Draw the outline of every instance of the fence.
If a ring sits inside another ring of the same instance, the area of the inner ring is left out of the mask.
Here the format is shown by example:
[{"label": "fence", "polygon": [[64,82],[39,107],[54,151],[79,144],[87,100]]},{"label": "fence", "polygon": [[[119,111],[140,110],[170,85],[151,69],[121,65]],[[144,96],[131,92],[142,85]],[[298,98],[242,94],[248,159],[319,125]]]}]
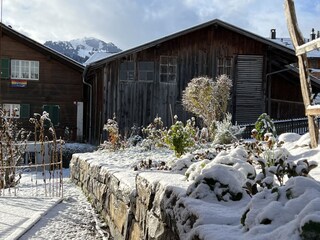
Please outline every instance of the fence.
[{"label": "fence", "polygon": [[[308,133],[308,119],[306,118],[299,118],[299,119],[279,120],[274,121],[274,124],[277,131],[278,136],[279,135],[283,133],[288,132],[296,133],[301,135],[306,133],[307,131]],[[241,127],[246,127],[246,128],[242,135],[242,138],[247,139],[251,138],[251,130],[255,128],[255,124],[249,124],[245,125],[241,125]],[[320,118],[316,119],[319,127],[320,119]]]},{"label": "fence", "polygon": [[[5,144],[0,143],[1,155],[0,160],[0,196],[47,197],[63,197],[63,183],[62,160],[61,148],[61,143],[58,141],[54,142],[50,140],[45,142],[29,143],[24,143],[14,147],[7,152],[15,151],[15,149],[22,148],[24,149],[23,154],[14,158],[7,156],[9,154],[1,154],[4,152],[3,147]],[[59,144],[57,148],[57,143]]]}]

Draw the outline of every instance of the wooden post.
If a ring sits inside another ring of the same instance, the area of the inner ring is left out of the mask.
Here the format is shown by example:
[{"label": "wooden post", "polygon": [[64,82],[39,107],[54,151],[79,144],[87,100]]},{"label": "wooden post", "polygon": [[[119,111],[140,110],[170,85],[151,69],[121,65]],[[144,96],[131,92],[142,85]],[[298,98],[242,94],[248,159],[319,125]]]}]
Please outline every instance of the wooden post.
[{"label": "wooden post", "polygon": [[[297,52],[298,47],[304,44],[304,40],[302,35],[298,27],[298,25],[295,11],[294,0],[285,0],[285,10],[288,28],[294,48]],[[310,79],[308,74],[307,59],[306,53],[299,53],[298,57],[297,55],[298,61],[299,72],[300,78],[300,82],[303,99],[304,104],[306,109],[312,103],[311,92],[312,92],[311,87]],[[318,145],[318,128],[315,122],[315,116],[307,115],[308,119],[308,124],[311,141],[311,148],[316,148]]]}]

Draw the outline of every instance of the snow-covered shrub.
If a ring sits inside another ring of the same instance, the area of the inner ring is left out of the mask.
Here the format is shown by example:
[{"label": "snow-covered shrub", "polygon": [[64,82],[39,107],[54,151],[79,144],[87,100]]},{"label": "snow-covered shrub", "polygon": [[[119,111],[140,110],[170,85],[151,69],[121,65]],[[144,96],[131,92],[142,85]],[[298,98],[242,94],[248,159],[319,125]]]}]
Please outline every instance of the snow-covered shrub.
[{"label": "snow-covered shrub", "polygon": [[121,144],[119,129],[119,127],[115,117],[114,115],[113,119],[108,119],[106,124],[104,125],[103,130],[107,131],[108,135],[108,142],[104,143],[102,147],[107,148],[110,146],[111,149],[115,150],[120,148]]},{"label": "snow-covered shrub", "polygon": [[185,126],[184,125],[181,121],[178,121],[176,116],[175,115],[176,122],[172,125],[168,131],[165,136],[165,142],[169,145],[170,149],[174,150],[175,153],[177,157],[179,157],[184,153],[186,152],[187,148],[192,147],[194,144],[194,139],[196,132],[195,127],[195,123],[194,119],[188,120]]},{"label": "snow-covered shrub", "polygon": [[[259,235],[262,239],[269,239],[267,235],[277,230],[277,235],[279,239],[286,239],[289,231],[293,233],[295,232],[303,239],[319,239],[319,228],[314,228],[320,224],[320,183],[310,178],[301,177],[289,178],[286,186],[270,189],[265,189],[253,197],[242,215],[241,222],[247,232],[246,236],[249,240],[253,236]],[[318,236],[315,238],[310,238],[310,236]]]},{"label": "snow-covered shrub", "polygon": [[271,189],[274,187],[281,186],[285,184],[285,180],[294,177],[301,176],[308,177],[311,170],[318,166],[317,162],[313,161],[309,161],[305,159],[300,160],[296,162],[289,160],[290,154],[285,148],[281,148],[270,149],[266,149],[258,156],[254,158],[249,158],[255,160],[252,164],[256,164],[260,165],[261,172],[257,173],[256,178],[252,181],[247,182],[246,188],[250,194],[256,194],[258,191],[258,187]]},{"label": "snow-covered shrub", "polygon": [[183,91],[182,102],[183,105],[186,110],[191,112],[202,119],[205,125],[210,128],[215,122],[223,119],[226,112],[229,98],[230,94],[230,90],[232,86],[232,81],[225,75],[220,75],[214,82],[211,78],[205,77],[201,77],[193,78],[189,83],[185,90]]},{"label": "snow-covered shrub", "polygon": [[237,201],[241,200],[245,192],[242,187],[246,179],[246,177],[239,171],[229,166],[218,164],[210,168],[206,168],[202,170],[202,172],[188,188],[187,191],[187,196],[197,199],[201,199],[208,202],[221,201]]},{"label": "snow-covered shrub", "polygon": [[0,175],[0,189],[5,188],[14,187],[18,182],[21,177],[16,171],[15,166],[21,163],[24,154],[26,149],[26,143],[30,136],[30,132],[28,132],[23,129],[18,129],[17,118],[15,118],[15,114],[17,110],[14,110],[12,115],[4,110],[0,108],[0,160],[1,164]]},{"label": "snow-covered shrub", "polygon": [[161,118],[162,117],[157,117],[153,120],[154,121],[147,126],[147,127],[142,129],[142,132],[145,139],[142,141],[142,145],[143,147],[151,149],[153,147],[160,147],[164,146],[164,138],[166,130],[165,130],[163,122]]},{"label": "snow-covered shrub", "polygon": [[92,152],[97,150],[97,147],[89,144],[77,143],[67,143],[61,146],[63,151],[62,152],[63,168],[69,168],[69,164],[73,154],[77,153],[81,153]]},{"label": "snow-covered shrub", "polygon": [[262,113],[258,118],[255,124],[255,128],[258,132],[257,135],[257,139],[260,140],[264,140],[264,135],[267,133],[272,133],[274,137],[275,136],[277,135],[276,133],[276,129],[274,124],[270,117],[270,116],[265,113]]},{"label": "snow-covered shrub", "polygon": [[241,135],[245,129],[245,127],[241,127],[237,125],[233,125],[231,121],[233,116],[229,113],[227,113],[225,117],[222,121],[217,121],[216,124],[215,135],[214,140],[214,144],[229,144],[238,140],[238,139]]},{"label": "snow-covered shrub", "polygon": [[198,161],[191,164],[187,170],[185,174],[188,181],[194,180],[194,179],[200,175],[202,170],[210,161],[211,160],[205,159],[204,160]]}]

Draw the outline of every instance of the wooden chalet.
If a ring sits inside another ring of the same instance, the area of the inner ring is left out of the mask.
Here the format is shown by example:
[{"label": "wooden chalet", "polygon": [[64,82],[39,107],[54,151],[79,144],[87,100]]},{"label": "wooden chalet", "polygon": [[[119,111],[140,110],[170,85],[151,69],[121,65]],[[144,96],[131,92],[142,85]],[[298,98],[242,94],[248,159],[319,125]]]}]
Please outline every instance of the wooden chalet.
[{"label": "wooden chalet", "polygon": [[[239,124],[253,123],[261,113],[266,112],[274,119],[283,119],[305,117],[298,73],[295,66],[297,59],[293,50],[270,40],[216,19],[128,50],[124,51],[88,65],[84,72],[84,79],[88,87],[86,93],[88,101],[85,105],[85,127],[89,142],[98,143],[102,140],[102,129],[105,122],[115,114],[122,132],[129,133],[132,126],[146,126],[157,116],[161,117],[166,125],[171,125],[173,115],[177,115],[180,120],[184,121],[193,115],[184,110],[181,101],[182,92],[192,78],[205,75],[215,79],[218,75],[227,74],[233,81],[232,96],[230,100],[229,112],[233,114],[233,120]],[[314,92],[319,92],[320,82],[313,78],[312,84]]]},{"label": "wooden chalet", "polygon": [[12,29],[12,28],[1,23],[0,30],[1,83],[0,86],[0,103],[3,110],[9,115],[15,115],[19,127],[32,130],[35,127],[29,122],[29,118],[35,113],[41,114],[45,111],[47,111],[51,120],[55,127],[58,137],[70,140],[76,140],[81,141],[83,137],[83,88],[82,75],[84,68],[82,65],[54,51]]}]

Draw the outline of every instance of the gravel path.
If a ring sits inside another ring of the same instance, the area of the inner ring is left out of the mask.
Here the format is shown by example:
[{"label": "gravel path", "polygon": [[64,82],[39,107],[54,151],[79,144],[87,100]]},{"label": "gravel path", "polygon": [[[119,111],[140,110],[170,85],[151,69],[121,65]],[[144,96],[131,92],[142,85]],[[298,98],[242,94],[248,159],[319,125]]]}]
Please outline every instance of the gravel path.
[{"label": "gravel path", "polygon": [[64,178],[64,200],[47,213],[44,217],[25,234],[20,238],[21,240],[38,239],[44,239],[48,240],[59,239],[74,239],[79,240],[83,239],[87,240],[106,239],[110,239],[107,230],[106,225],[102,223],[98,216],[96,214],[79,187],[72,183],[69,178]]}]

